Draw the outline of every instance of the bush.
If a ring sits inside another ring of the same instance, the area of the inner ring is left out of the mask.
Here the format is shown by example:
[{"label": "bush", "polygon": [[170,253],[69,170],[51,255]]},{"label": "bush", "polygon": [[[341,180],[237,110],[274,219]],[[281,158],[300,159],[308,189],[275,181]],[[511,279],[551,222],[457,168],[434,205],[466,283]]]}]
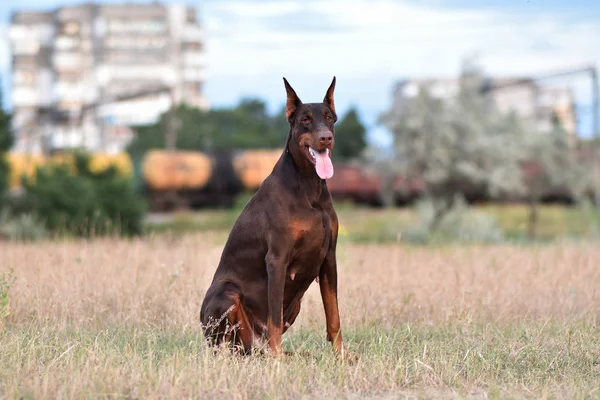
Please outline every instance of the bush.
[{"label": "bush", "polygon": [[0,328],[2,328],[2,320],[10,315],[10,301],[8,293],[12,286],[16,280],[16,277],[14,276],[12,268],[11,268],[7,276],[4,272],[0,275]]},{"label": "bush", "polygon": [[402,237],[408,242],[425,244],[426,243],[496,243],[504,240],[504,234],[498,223],[497,219],[490,215],[480,212],[470,210],[463,198],[459,196],[455,202],[453,209],[444,217],[436,231],[431,232],[429,228],[435,213],[434,208],[430,200],[425,199],[418,202],[416,206],[419,217],[418,223],[403,232]]},{"label": "bush", "polygon": [[4,158],[2,152],[0,152],[0,207],[4,206],[3,205],[5,200],[5,196],[8,186],[10,171],[9,165]]},{"label": "bush", "polygon": [[134,235],[141,234],[143,229],[143,219],[146,208],[145,202],[137,196],[131,177],[122,177],[114,166],[97,172],[91,170],[89,155],[77,151],[73,156],[73,162],[58,163],[37,168],[35,180],[24,180],[25,195],[24,204],[29,204],[29,211],[40,217],[48,230],[54,233],[67,233],[77,236],[86,236],[119,233],[125,235]]},{"label": "bush", "polygon": [[46,230],[44,222],[34,214],[27,213],[17,214],[12,216],[5,210],[0,216],[0,237],[11,240],[28,241],[36,241],[42,239],[46,236]]},{"label": "bush", "polygon": [[579,206],[589,223],[588,233],[588,237],[595,239],[600,238],[600,214],[592,201],[585,199],[579,205]]}]

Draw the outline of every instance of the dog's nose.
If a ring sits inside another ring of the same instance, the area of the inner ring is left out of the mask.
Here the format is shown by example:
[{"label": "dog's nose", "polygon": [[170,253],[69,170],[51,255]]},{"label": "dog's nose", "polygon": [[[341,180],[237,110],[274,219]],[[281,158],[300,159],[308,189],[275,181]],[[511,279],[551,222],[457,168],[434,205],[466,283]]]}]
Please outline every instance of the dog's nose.
[{"label": "dog's nose", "polygon": [[321,145],[326,146],[330,145],[333,140],[333,135],[330,133],[324,133],[326,134],[322,134],[319,136],[319,140]]}]

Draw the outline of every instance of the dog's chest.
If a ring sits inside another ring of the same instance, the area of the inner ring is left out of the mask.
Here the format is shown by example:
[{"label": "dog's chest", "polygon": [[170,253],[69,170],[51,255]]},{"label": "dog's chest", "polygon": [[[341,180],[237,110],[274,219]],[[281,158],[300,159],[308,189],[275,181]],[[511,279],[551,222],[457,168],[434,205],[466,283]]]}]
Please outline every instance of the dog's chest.
[{"label": "dog's chest", "polygon": [[296,278],[302,276],[312,280],[317,275],[321,265],[330,247],[332,235],[330,215],[322,211],[312,212],[305,214],[292,219],[292,233],[294,240],[294,254],[290,268],[290,277]]}]

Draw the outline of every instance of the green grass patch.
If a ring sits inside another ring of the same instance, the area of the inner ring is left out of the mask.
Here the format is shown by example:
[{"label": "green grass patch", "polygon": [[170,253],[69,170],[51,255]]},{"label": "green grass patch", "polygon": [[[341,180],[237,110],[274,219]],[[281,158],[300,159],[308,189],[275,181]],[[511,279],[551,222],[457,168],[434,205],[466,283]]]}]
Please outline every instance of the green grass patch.
[{"label": "green grass patch", "polygon": [[512,325],[474,324],[359,326],[346,330],[345,337],[349,349],[360,357],[355,366],[337,362],[321,330],[298,330],[284,336],[284,348],[295,353],[282,362],[260,355],[241,357],[208,351],[197,329],[142,326],[109,326],[101,330],[88,330],[69,326],[61,328],[13,325],[0,334],[0,396],[10,398],[92,397],[97,398],[218,397],[231,398],[336,398],[417,395],[421,397],[439,398],[451,394],[460,398],[470,394],[490,398],[523,397],[588,398],[597,397],[600,389],[600,345],[597,339],[600,331],[595,324],[584,323],[565,325],[554,323],[526,322]]},{"label": "green grass patch", "polygon": [[[419,218],[417,212],[411,208],[378,209],[353,206],[342,202],[336,208],[340,223],[340,241],[351,243],[391,243],[403,241],[403,233],[418,224]],[[600,212],[584,207],[570,207],[551,205],[540,205],[539,210],[539,217],[536,242],[546,242],[563,239],[597,239],[600,235]],[[189,232],[207,231],[228,232],[232,227],[247,199],[245,197],[235,208],[228,210],[206,210],[195,212],[184,212],[167,215],[163,221],[151,221],[147,223],[147,231],[154,233],[169,233],[181,234]],[[530,241],[527,236],[528,208],[524,205],[485,205],[473,207],[472,210],[481,215],[488,215],[496,219],[507,241],[526,243]]]}]

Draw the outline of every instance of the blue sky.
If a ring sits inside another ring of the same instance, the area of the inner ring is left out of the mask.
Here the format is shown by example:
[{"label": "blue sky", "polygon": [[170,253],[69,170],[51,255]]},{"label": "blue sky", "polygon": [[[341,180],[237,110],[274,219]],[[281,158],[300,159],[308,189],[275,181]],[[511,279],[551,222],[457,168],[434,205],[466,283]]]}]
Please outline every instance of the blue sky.
[{"label": "blue sky", "polygon": [[[267,101],[272,112],[279,109],[284,100],[283,75],[288,79],[304,102],[320,101],[333,75],[337,75],[336,104],[341,114],[352,105],[357,106],[374,139],[383,144],[387,142],[385,130],[376,126],[376,117],[390,105],[392,85],[399,79],[410,77],[452,76],[458,73],[462,56],[475,53],[487,73],[495,75],[535,75],[591,64],[600,64],[600,49],[597,45],[600,34],[600,1],[588,0],[423,0],[206,0],[185,2],[199,8],[201,21],[205,27],[207,36],[207,78],[206,91],[212,106],[234,105],[243,96],[257,96]],[[2,0],[0,7],[0,68],[4,90],[8,84],[9,55],[6,43],[6,30],[12,9],[51,9],[60,4],[78,4],[82,1],[28,0]],[[584,136],[590,135],[590,89],[587,77],[581,76],[549,82],[556,85],[572,87],[576,92],[580,115],[580,130]],[[5,95],[5,106],[10,105]]]}]

